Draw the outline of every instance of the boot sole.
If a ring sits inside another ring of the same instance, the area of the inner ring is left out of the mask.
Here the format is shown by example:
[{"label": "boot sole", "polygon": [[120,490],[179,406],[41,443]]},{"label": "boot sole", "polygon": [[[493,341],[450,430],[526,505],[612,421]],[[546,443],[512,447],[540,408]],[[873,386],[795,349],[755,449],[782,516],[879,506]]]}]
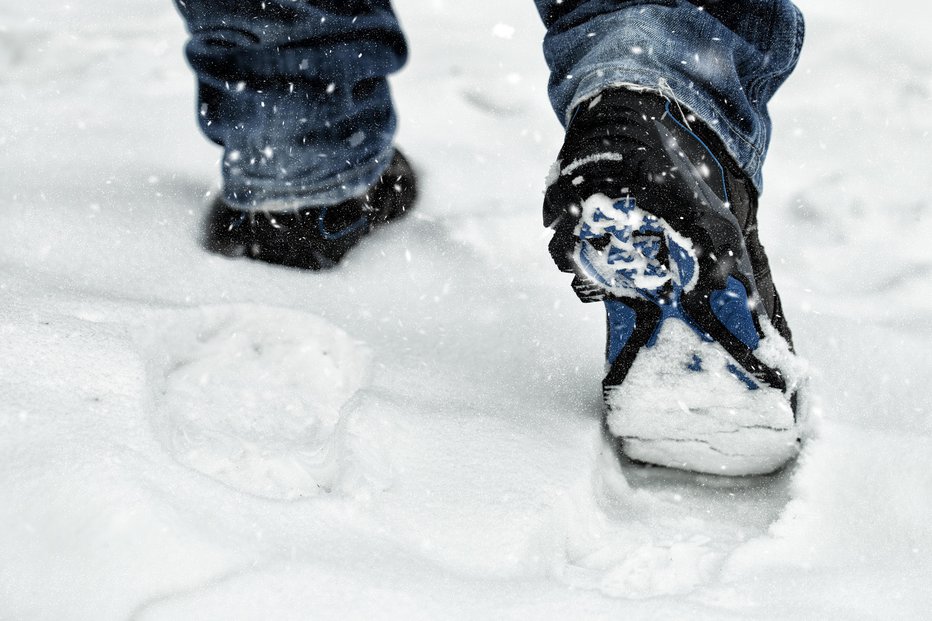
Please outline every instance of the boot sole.
[{"label": "boot sole", "polygon": [[606,431],[615,438],[621,455],[634,461],[703,473],[734,476],[767,474],[780,469],[797,455],[799,447],[793,392],[780,369],[794,356],[785,340],[777,334],[755,300],[752,281],[745,284],[731,275],[714,286],[704,272],[711,264],[699,260],[702,250],[660,218],[639,210],[632,199],[613,201],[598,196],[592,204],[584,204],[576,230],[577,291],[585,300],[602,299],[606,306],[610,335],[608,347],[609,371],[603,386]]}]

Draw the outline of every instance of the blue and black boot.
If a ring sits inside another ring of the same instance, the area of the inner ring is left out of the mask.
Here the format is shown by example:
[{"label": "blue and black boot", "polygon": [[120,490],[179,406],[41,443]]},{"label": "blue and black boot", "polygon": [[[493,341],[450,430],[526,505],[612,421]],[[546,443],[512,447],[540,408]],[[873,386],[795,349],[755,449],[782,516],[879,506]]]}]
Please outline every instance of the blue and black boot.
[{"label": "blue and black boot", "polygon": [[392,162],[367,193],[332,206],[291,209],[286,211],[242,210],[229,205],[221,198],[214,201],[206,221],[204,244],[209,251],[232,257],[244,256],[252,259],[285,266],[316,270],[333,267],[365,236],[380,225],[400,217],[413,207],[417,197],[415,174],[406,158],[396,149]]},{"label": "blue and black boot", "polygon": [[757,196],[755,188],[712,131],[661,95],[625,89],[611,89],[579,105],[569,125],[563,147],[551,174],[544,207],[544,223],[555,230],[549,249],[559,269],[576,274],[572,285],[583,302],[603,301],[607,312],[607,373],[603,381],[604,430],[624,459],[698,472],[733,475],[773,473],[793,459],[799,451],[799,391],[803,380],[788,327],[757,230]]}]

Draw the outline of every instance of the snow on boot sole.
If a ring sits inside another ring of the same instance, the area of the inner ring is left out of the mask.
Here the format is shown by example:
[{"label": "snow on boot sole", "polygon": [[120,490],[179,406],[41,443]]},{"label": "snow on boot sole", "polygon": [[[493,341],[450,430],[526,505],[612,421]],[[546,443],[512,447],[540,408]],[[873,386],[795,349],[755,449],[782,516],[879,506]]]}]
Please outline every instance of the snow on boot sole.
[{"label": "snow on boot sole", "polygon": [[[578,268],[577,288],[604,299],[609,323],[608,374],[603,385],[606,429],[617,440],[621,454],[635,461],[704,473],[738,476],[775,472],[796,456],[799,446],[792,394],[788,397],[784,372],[777,371],[793,357],[788,345],[759,311],[752,291],[735,276],[727,276],[724,288],[711,290],[700,273],[701,248],[660,218],[638,208],[634,197],[613,200],[598,194],[583,202],[575,234],[578,241],[573,258]],[[729,338],[738,340],[745,351],[740,361],[721,344]]]}]

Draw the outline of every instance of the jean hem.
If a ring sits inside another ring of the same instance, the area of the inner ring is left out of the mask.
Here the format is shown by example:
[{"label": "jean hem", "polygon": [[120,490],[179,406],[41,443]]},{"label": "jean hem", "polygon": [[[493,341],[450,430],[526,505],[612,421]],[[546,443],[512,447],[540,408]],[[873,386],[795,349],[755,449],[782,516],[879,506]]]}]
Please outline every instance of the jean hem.
[{"label": "jean hem", "polygon": [[290,211],[307,208],[332,206],[363,195],[370,190],[391,163],[395,150],[392,145],[367,165],[357,166],[333,178],[305,183],[300,181],[271,179],[228,178],[224,180],[223,198],[230,208],[246,211]]}]

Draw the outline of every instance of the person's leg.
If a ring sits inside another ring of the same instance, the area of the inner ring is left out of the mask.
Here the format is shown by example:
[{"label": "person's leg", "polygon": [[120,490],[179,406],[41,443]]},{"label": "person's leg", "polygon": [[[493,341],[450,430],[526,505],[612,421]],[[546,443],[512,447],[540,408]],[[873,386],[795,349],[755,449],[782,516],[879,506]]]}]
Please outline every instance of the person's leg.
[{"label": "person's leg", "polygon": [[627,0],[535,0],[548,31],[544,43],[544,54],[551,70],[549,90],[552,106],[565,126],[579,103],[606,89],[620,85],[637,85],[664,93],[696,116],[722,140],[727,150],[760,190],[762,186],[761,169],[769,141],[771,126],[766,103],[795,67],[802,45],[804,29],[802,14],[789,0]]},{"label": "person's leg", "polygon": [[387,0],[267,0],[247,3],[239,0],[175,0],[191,36],[185,52],[197,76],[199,91],[198,111],[201,128],[209,138],[223,147],[223,196],[227,205],[244,210],[262,210],[331,205],[366,192],[391,162],[396,122],[386,76],[402,67],[407,53],[404,36]]},{"label": "person's leg", "polygon": [[780,0],[732,1],[702,5],[686,1],[540,0],[537,5],[549,29],[544,50],[553,73],[550,85],[551,102],[568,132],[549,179],[544,206],[544,222],[556,230],[549,249],[560,270],[575,273],[574,288],[583,301],[605,301],[608,319],[607,374],[603,382],[606,430],[625,457],[656,464],[721,474],[755,474],[776,470],[797,453],[800,386],[804,381],[793,354],[790,334],[757,232],[756,207],[770,127],[766,103],[796,63],[803,32],[801,16],[791,3]]}]

